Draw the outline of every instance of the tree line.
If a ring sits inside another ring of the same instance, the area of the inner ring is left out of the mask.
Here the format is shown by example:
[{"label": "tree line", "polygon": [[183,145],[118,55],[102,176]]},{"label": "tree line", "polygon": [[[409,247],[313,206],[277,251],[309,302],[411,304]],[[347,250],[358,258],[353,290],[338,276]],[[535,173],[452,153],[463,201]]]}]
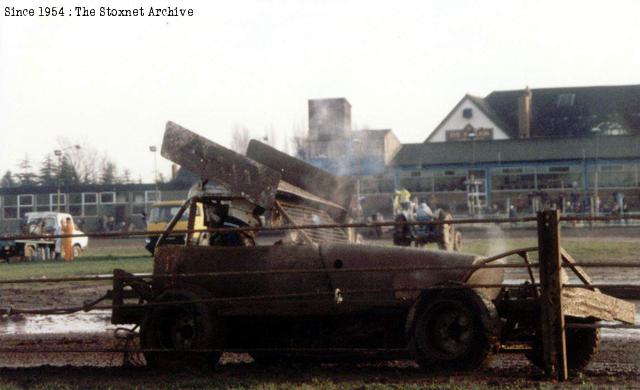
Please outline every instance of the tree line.
[{"label": "tree line", "polygon": [[[66,139],[59,140],[60,146],[56,153],[48,153],[36,168],[27,154],[16,163],[17,171],[6,170],[0,179],[0,187],[35,186],[68,186],[84,184],[126,184],[134,182],[129,169],[125,168],[120,170],[115,163],[107,156],[100,153],[94,148],[89,145],[72,144]],[[159,181],[165,181],[160,174]]]},{"label": "tree line", "polygon": [[[16,163],[16,170],[7,169],[0,178],[0,187],[37,186],[68,186],[84,184],[127,184],[141,181],[141,179],[136,180],[131,177],[131,172],[128,168],[121,169],[107,156],[86,143],[81,144],[73,143],[62,137],[58,142],[57,154],[53,153],[48,153],[36,168],[27,154]],[[304,158],[304,146],[307,134],[303,120],[293,127],[294,136],[290,138],[285,134],[282,151],[288,154],[291,140],[294,148],[293,154],[300,158]],[[236,123],[232,128],[231,135],[231,149],[239,153],[244,154],[251,138],[251,131],[246,127]],[[258,139],[276,148],[279,142],[274,126],[268,126]],[[166,181],[164,174],[158,173],[157,183],[162,183]]]}]

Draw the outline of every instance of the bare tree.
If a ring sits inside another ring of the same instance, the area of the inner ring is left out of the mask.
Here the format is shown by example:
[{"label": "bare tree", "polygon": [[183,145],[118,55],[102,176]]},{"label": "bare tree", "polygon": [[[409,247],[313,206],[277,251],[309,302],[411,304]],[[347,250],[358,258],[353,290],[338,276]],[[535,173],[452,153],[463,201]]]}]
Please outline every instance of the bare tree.
[{"label": "bare tree", "polygon": [[250,140],[250,133],[249,129],[243,126],[235,124],[232,131],[231,149],[240,154],[245,154]]}]

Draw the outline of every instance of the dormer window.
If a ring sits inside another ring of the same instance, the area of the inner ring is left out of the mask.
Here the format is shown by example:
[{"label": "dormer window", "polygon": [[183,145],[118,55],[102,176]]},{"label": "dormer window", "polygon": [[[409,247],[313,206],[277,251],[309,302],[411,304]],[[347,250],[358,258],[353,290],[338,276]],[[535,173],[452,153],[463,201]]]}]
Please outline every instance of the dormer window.
[{"label": "dormer window", "polygon": [[473,112],[472,108],[464,108],[462,112],[462,114],[463,118],[468,119],[472,118]]},{"label": "dormer window", "polygon": [[559,94],[558,97],[557,103],[557,107],[572,106],[574,105],[575,98],[575,94]]}]

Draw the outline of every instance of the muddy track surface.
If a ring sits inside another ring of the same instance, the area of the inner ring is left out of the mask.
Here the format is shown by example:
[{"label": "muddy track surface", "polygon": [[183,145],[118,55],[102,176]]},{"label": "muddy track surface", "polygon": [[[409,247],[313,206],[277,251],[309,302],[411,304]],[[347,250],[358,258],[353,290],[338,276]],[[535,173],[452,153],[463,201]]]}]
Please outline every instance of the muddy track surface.
[{"label": "muddy track surface", "polygon": [[[554,385],[544,379],[541,372],[535,368],[521,355],[499,355],[495,357],[489,367],[479,372],[463,373],[453,373],[423,372],[411,361],[394,361],[376,364],[366,364],[284,365],[267,367],[253,363],[247,354],[225,354],[216,370],[205,372],[190,368],[183,372],[160,372],[141,367],[115,367],[122,362],[121,356],[87,355],[72,357],[92,366],[88,367],[70,366],[59,360],[53,360],[48,363],[62,365],[26,368],[0,368],[0,383],[26,388],[47,384],[48,388],[54,387],[89,388],[93,386],[104,388],[225,388],[274,387],[297,388],[303,385],[328,388],[396,388],[400,387],[465,388],[491,387],[526,388],[539,388]],[[581,375],[572,377],[564,386],[582,388],[609,388],[613,387],[634,388],[640,386],[640,365],[637,358],[640,346],[637,340],[632,343],[632,350],[627,339],[611,339],[606,341],[596,358]],[[104,347],[109,338],[95,337],[91,342]],[[87,342],[79,339],[75,341],[86,346]],[[69,345],[74,345],[72,339],[68,339]]]},{"label": "muddy track surface", "polygon": [[[10,384],[20,387],[31,387],[41,383],[84,388],[88,379],[107,387],[155,387],[162,382],[162,387],[177,388],[210,386],[233,387],[259,386],[268,383],[285,386],[312,385],[326,382],[338,387],[351,388],[366,384],[390,386],[448,386],[489,385],[515,385],[519,387],[536,387],[546,382],[540,371],[531,365],[522,354],[496,354],[486,370],[474,373],[424,373],[412,361],[395,361],[373,364],[284,365],[268,367],[255,364],[247,354],[225,353],[216,372],[204,372],[193,369],[186,373],[169,374],[144,368],[144,359],[141,355],[107,352],[77,352],[85,350],[137,349],[138,343],[136,336],[127,337],[128,332],[119,332],[116,338],[116,327],[110,324],[109,311],[96,311],[63,316],[13,316],[5,319],[0,328],[0,346],[21,352],[0,353],[0,384]],[[628,387],[640,387],[640,330],[603,329],[603,342],[595,358],[579,377],[571,379],[569,385],[581,386],[585,384],[608,387],[613,384]],[[640,301],[636,301],[636,307],[640,310]]]}]

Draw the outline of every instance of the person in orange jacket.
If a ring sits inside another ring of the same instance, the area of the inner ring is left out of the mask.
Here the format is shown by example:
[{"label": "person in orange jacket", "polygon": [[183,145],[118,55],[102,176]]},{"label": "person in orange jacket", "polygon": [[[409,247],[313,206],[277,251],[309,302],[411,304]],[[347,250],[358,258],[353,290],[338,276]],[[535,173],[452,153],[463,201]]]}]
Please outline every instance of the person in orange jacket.
[{"label": "person in orange jacket", "polygon": [[[72,261],[74,258],[73,252],[72,237],[66,237],[62,239],[62,244],[64,252],[64,257],[65,261]],[[73,222],[68,216],[62,224],[62,233],[66,235],[69,234],[73,234],[75,229]]]}]

